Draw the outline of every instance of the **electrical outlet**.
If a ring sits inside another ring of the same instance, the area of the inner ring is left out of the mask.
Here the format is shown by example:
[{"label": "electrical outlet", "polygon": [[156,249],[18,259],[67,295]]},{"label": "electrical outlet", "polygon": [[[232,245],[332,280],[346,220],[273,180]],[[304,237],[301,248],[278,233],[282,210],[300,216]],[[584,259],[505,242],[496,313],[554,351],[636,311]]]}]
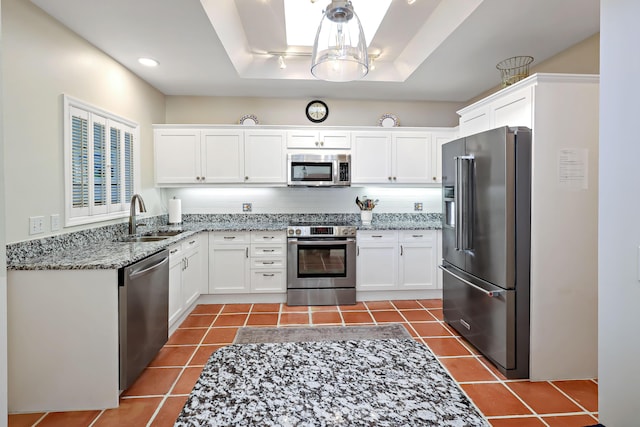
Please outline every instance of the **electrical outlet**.
[{"label": "electrical outlet", "polygon": [[60,229],[60,218],[59,214],[52,214],[50,217],[50,223],[51,231],[56,231]]},{"label": "electrical outlet", "polygon": [[35,217],[30,217],[29,220],[29,234],[33,235],[34,234],[39,234],[44,232],[44,216],[37,216]]},{"label": "electrical outlet", "polygon": [[423,203],[419,202],[415,202],[414,205],[414,211],[423,211]]},{"label": "electrical outlet", "polygon": [[252,203],[243,203],[242,206],[242,211],[245,212],[251,212],[252,210]]}]

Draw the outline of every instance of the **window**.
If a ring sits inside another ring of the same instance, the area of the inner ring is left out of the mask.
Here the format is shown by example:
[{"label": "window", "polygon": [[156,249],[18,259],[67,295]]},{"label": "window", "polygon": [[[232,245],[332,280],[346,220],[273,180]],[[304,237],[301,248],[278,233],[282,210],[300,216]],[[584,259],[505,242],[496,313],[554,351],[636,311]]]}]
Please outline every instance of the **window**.
[{"label": "window", "polygon": [[96,222],[128,216],[129,201],[138,188],[139,176],[139,127],[136,123],[64,95],[64,114],[65,120],[64,133],[65,155],[65,225],[69,226]]}]

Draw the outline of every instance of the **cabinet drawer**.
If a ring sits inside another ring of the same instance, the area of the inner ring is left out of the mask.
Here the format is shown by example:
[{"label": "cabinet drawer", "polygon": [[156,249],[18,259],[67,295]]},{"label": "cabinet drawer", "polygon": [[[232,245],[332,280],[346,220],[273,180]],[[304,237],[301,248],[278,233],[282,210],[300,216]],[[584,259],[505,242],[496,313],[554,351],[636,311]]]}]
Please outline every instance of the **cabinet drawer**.
[{"label": "cabinet drawer", "polygon": [[286,275],[284,270],[275,270],[271,271],[267,270],[263,271],[253,270],[251,274],[251,290],[254,292],[286,292]]},{"label": "cabinet drawer", "polygon": [[397,242],[398,236],[397,231],[358,231],[357,236],[358,243],[367,242]]},{"label": "cabinet drawer", "polygon": [[253,258],[251,261],[251,270],[260,269],[285,269],[285,260],[284,256],[279,258]]},{"label": "cabinet drawer", "polygon": [[432,241],[435,237],[435,230],[405,230],[399,232],[399,242],[409,242]]},{"label": "cabinet drawer", "polygon": [[251,232],[251,243],[267,243],[269,244],[274,243],[285,243],[286,238],[286,234],[284,231],[266,232],[257,232],[253,231],[255,232]]},{"label": "cabinet drawer", "polygon": [[251,257],[284,257],[285,255],[286,245],[264,245],[253,244],[251,247]]},{"label": "cabinet drawer", "polygon": [[182,242],[181,247],[182,251],[185,251],[190,250],[196,248],[200,246],[200,237],[199,235],[195,235],[186,239]]},{"label": "cabinet drawer", "polygon": [[250,232],[214,232],[212,236],[212,241],[214,245],[236,244],[249,244],[250,240]]}]

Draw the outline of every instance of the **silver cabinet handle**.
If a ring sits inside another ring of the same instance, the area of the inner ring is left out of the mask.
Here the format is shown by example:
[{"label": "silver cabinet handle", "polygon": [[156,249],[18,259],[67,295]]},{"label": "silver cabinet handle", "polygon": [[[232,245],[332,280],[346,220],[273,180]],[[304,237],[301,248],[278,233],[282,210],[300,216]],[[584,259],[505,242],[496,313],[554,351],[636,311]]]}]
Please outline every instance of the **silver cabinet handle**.
[{"label": "silver cabinet handle", "polygon": [[381,238],[384,236],[380,235],[373,235],[370,237],[375,238]]},{"label": "silver cabinet handle", "polygon": [[276,251],[273,249],[263,249],[263,252],[271,253]]},{"label": "silver cabinet handle", "polygon": [[479,291],[490,297],[500,297],[507,292],[503,290],[492,291],[488,291],[476,285],[453,273],[444,266],[439,264],[438,268],[447,273],[451,275],[457,279]]},{"label": "silver cabinet handle", "polygon": [[356,249],[356,256],[359,256],[359,246],[357,246]]},{"label": "silver cabinet handle", "polygon": [[274,277],[275,275],[276,274],[271,274],[263,273],[263,277]]},{"label": "silver cabinet handle", "polygon": [[196,240],[193,240],[189,242],[189,245],[192,245],[196,243]]},{"label": "silver cabinet handle", "polygon": [[176,248],[176,249],[171,250],[170,253],[170,254],[174,254],[180,250]]},{"label": "silver cabinet handle", "polygon": [[472,170],[474,166],[474,156],[458,156],[454,158],[454,168],[455,172],[454,183],[454,189],[456,209],[455,242],[455,249],[460,251],[472,249],[472,236],[473,234],[471,218],[473,218],[473,204],[471,199],[473,190],[473,184],[472,179],[473,175]]},{"label": "silver cabinet handle", "polygon": [[276,262],[270,261],[265,261],[261,263],[264,265],[272,265]]},{"label": "silver cabinet handle", "polygon": [[224,236],[224,239],[227,240],[232,240],[236,238],[235,236]]},{"label": "silver cabinet handle", "polygon": [[249,248],[247,247],[245,248],[246,252],[246,258],[249,258]]},{"label": "silver cabinet handle", "polygon": [[403,256],[403,245],[400,245],[400,250],[401,248],[400,252],[400,256]]},{"label": "silver cabinet handle", "polygon": [[412,237],[416,238],[420,238],[424,236],[422,235],[412,235]]},{"label": "silver cabinet handle", "polygon": [[263,239],[267,239],[271,240],[274,239],[274,236],[263,236]]}]

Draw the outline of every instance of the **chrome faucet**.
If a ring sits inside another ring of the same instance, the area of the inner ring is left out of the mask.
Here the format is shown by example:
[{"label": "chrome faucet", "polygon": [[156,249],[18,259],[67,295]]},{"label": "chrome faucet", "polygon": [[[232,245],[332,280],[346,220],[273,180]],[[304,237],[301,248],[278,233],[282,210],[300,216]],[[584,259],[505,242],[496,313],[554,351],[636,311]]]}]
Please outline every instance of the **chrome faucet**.
[{"label": "chrome faucet", "polygon": [[134,194],[131,199],[130,206],[129,229],[129,234],[131,235],[136,234],[136,226],[137,228],[136,219],[136,215],[135,202],[137,198],[138,204],[140,213],[146,212],[146,208],[144,202],[142,198],[139,194]]}]

